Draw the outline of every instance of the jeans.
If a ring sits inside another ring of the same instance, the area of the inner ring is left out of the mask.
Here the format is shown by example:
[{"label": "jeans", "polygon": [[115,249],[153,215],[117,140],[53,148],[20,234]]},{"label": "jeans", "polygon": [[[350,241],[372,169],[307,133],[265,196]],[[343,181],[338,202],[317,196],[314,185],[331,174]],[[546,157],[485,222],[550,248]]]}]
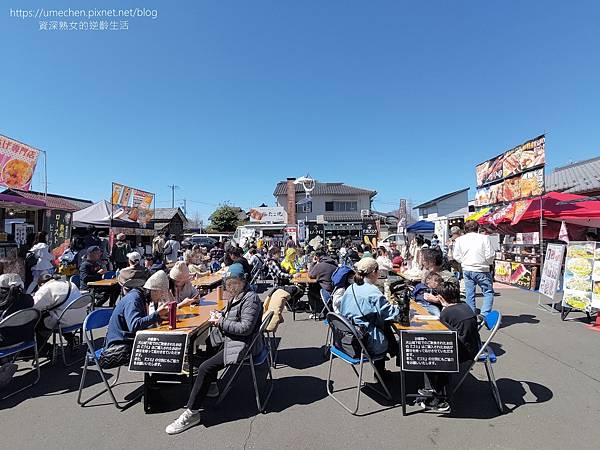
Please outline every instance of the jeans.
[{"label": "jeans", "polygon": [[492,275],[491,272],[479,272],[465,271],[463,274],[465,282],[466,300],[467,304],[471,307],[474,312],[476,312],[475,290],[477,285],[481,288],[484,298],[481,310],[481,314],[485,316],[492,310],[494,296]]}]

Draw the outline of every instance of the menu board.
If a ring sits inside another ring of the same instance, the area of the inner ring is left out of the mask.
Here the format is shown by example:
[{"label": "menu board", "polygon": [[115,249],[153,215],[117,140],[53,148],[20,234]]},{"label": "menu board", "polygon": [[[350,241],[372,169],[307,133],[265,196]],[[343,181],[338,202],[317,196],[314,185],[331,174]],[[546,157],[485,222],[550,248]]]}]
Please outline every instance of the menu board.
[{"label": "menu board", "polygon": [[571,242],[567,247],[567,255],[565,263],[564,280],[564,293],[562,305],[570,308],[589,312],[593,308],[600,308],[600,250],[599,245],[595,242]]},{"label": "menu board", "polygon": [[545,136],[541,135],[498,156],[482,163],[476,166],[476,171],[477,187],[482,186],[515,175],[525,172],[545,164]]},{"label": "menu board", "polygon": [[560,277],[564,254],[565,246],[560,244],[548,244],[542,272],[539,290],[539,293],[553,299],[558,287],[558,280]]},{"label": "menu board", "polygon": [[404,330],[400,332],[401,350],[401,367],[403,371],[428,372],[459,372],[459,366],[457,335],[455,331],[414,331]]},{"label": "menu board", "polygon": [[183,368],[184,357],[187,347],[187,333],[175,332],[163,332],[141,331],[136,334],[129,366],[129,370],[133,372],[169,373],[180,374]]}]

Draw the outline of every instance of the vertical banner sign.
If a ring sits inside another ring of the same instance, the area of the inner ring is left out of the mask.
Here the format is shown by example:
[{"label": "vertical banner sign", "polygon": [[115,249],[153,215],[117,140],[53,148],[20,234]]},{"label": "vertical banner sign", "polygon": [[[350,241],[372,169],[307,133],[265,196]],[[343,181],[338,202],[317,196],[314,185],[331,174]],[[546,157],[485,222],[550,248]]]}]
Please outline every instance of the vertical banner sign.
[{"label": "vertical banner sign", "polygon": [[16,243],[20,246],[25,244],[26,243],[27,233],[27,224],[23,223],[18,223],[14,225],[14,237],[15,243]]},{"label": "vertical banner sign", "polygon": [[44,228],[47,233],[47,242],[50,251],[54,258],[55,263],[58,263],[58,258],[60,258],[69,245],[71,237],[72,225],[72,216],[71,212],[59,210],[47,210],[45,215]]},{"label": "vertical banner sign", "polygon": [[112,205],[118,205],[123,191],[123,185],[115,183],[113,183],[112,188],[112,192],[111,201]]},{"label": "vertical banner sign", "polygon": [[558,244],[548,244],[542,272],[539,290],[540,294],[553,299],[558,287],[558,279],[560,278],[565,246]]},{"label": "vertical banner sign", "polygon": [[129,203],[131,196],[132,192],[132,188],[125,186],[124,185],[122,196],[120,201],[119,204],[125,207],[129,205]]},{"label": "vertical banner sign", "polygon": [[369,245],[374,249],[378,248],[377,247],[378,230],[377,225],[374,219],[363,219],[362,224],[362,234],[363,242]]},{"label": "vertical banner sign", "polygon": [[407,221],[407,200],[405,199],[400,199],[398,218],[397,233],[399,234],[403,234],[405,230]]},{"label": "vertical banner sign", "polygon": [[38,157],[40,152],[36,149],[4,136],[0,134],[0,184],[10,188],[29,191],[32,179],[36,166]]}]

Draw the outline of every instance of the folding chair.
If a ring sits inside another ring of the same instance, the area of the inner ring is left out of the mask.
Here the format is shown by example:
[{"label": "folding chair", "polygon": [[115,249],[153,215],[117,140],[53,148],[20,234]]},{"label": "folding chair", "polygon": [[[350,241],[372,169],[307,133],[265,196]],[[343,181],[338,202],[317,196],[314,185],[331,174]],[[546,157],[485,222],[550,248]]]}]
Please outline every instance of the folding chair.
[{"label": "folding chair", "polygon": [[[374,365],[374,361],[385,358],[385,355],[376,356],[372,356],[368,351],[359,337],[354,326],[344,317],[338,314],[332,313],[328,313],[327,318],[332,336],[337,332],[344,333],[351,333],[360,342],[361,348],[361,353],[360,358],[354,358],[333,345],[330,348],[330,361],[327,382],[327,394],[345,409],[353,415],[357,415],[362,387],[364,386],[368,387],[386,399],[392,402],[392,396],[380,373]],[[356,401],[353,411],[335,396],[331,388],[331,376],[334,357],[338,358],[351,366],[358,379]],[[363,384],[362,378],[364,363],[369,362],[374,371],[376,378],[382,386],[385,392],[383,392],[368,384]],[[355,367],[359,365],[359,372]]]},{"label": "folding chair", "polygon": [[94,305],[92,294],[86,293],[69,303],[58,317],[56,325],[52,331],[53,335],[53,348],[52,363],[54,363],[56,359],[57,345],[56,347],[57,335],[59,340],[62,356],[63,364],[66,366],[72,366],[76,361],[72,361],[67,364],[64,347],[65,347],[64,333],[72,333],[78,331],[80,332],[81,340],[83,341],[82,331],[83,327],[83,323],[75,324],[64,328],[61,324],[64,315],[69,311],[77,310],[87,308],[88,312]]},{"label": "folding chair", "polygon": [[116,271],[107,271],[102,275],[102,279],[109,280],[107,279],[112,279],[116,278]]},{"label": "folding chair", "polygon": [[41,313],[35,309],[31,308],[18,311],[12,314],[0,321],[0,335],[4,332],[9,333],[19,328],[19,332],[28,335],[28,340],[12,344],[4,347],[0,347],[0,359],[5,358],[12,357],[16,358],[21,351],[34,348],[34,359],[31,371],[34,371],[34,365],[37,372],[35,380],[30,384],[2,398],[4,400],[25,390],[37,384],[40,378],[40,368],[38,350],[35,329],[41,317]]},{"label": "folding chair", "polygon": [[454,388],[451,395],[454,396],[461,386],[471,370],[477,362],[483,363],[485,367],[490,387],[493,397],[500,412],[504,414],[504,407],[496,381],[492,366],[496,361],[495,355],[489,346],[492,340],[500,327],[502,315],[499,311],[493,310],[486,315],[484,322],[486,327],[490,331],[490,335],[481,347],[466,371]]},{"label": "folding chair", "polygon": [[[222,402],[230,390],[232,385],[243,366],[249,366],[251,371],[257,406],[259,412],[264,413],[273,390],[273,379],[271,369],[272,364],[270,360],[271,350],[270,351],[269,339],[265,340],[263,348],[259,355],[255,356],[252,355],[252,349],[259,338],[262,339],[266,328],[270,322],[274,313],[271,311],[265,316],[259,329],[244,352],[240,363],[232,365],[227,367],[219,380],[223,380],[226,375],[229,371],[231,367],[235,367],[234,373],[229,380],[225,388],[219,397],[217,404],[218,405]],[[267,375],[268,390],[263,401],[261,402],[259,389],[258,388],[255,367],[266,363]]]},{"label": "folding chair", "polygon": [[[88,348],[83,369],[77,400],[78,404],[83,407],[91,401],[108,391],[116,408],[120,410],[124,410],[139,399],[139,396],[123,405],[120,404],[125,402],[118,402],[113,393],[112,388],[115,387],[119,379],[121,367],[118,368],[114,381],[109,384],[105,374],[99,363],[99,359],[104,348],[105,340],[101,348],[95,348],[94,342],[93,331],[107,327],[113,311],[113,309],[104,308],[92,311],[86,318],[83,325],[84,339]],[[99,373],[106,387],[105,389],[84,401],[81,400],[82,391],[84,386],[88,368],[92,364],[96,364]]]},{"label": "folding chair", "polygon": [[322,301],[324,306],[321,312],[321,316],[324,312],[326,319],[322,322],[327,328],[327,332],[326,336],[325,345],[324,356],[327,357],[329,352],[329,348],[331,344],[330,338],[331,336],[331,331],[329,326],[329,322],[327,318],[328,314],[332,312],[329,306],[329,302],[331,298],[331,294],[327,291],[321,288],[320,293],[320,297]]},{"label": "folding chair", "polygon": [[263,305],[264,310],[263,317],[265,317],[269,314],[273,315],[265,330],[265,336],[269,341],[269,345],[271,353],[271,360],[272,368],[277,369],[276,365],[278,350],[276,332],[280,324],[284,323],[283,310],[288,301],[290,294],[286,291],[282,289],[276,289],[268,295]]},{"label": "folding chair", "polygon": [[76,285],[79,289],[80,288],[81,280],[81,278],[79,274],[75,274],[77,275],[72,275],[69,280],[71,282]]}]

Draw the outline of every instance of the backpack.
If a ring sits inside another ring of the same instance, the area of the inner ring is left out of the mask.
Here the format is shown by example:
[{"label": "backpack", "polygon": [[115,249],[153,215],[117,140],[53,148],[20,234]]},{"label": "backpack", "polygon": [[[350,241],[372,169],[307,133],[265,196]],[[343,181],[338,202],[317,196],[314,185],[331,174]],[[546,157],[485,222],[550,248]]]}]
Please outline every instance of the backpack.
[{"label": "backpack", "polygon": [[351,267],[347,265],[342,265],[337,268],[332,274],[331,278],[334,288],[338,288],[341,287],[346,288],[347,277],[349,272],[354,271]]}]

